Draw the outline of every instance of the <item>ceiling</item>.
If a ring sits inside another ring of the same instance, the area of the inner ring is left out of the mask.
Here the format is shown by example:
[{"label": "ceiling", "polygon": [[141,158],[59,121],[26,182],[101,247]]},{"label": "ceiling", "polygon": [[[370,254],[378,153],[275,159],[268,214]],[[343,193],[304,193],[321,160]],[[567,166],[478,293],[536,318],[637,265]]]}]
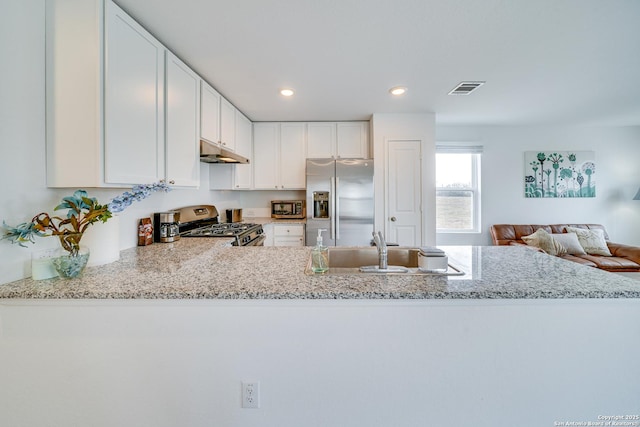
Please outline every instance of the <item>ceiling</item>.
[{"label": "ceiling", "polygon": [[[534,124],[561,124],[631,126],[640,125],[640,0],[237,0],[115,0],[124,9],[254,121],[368,120],[372,113],[435,113],[437,124],[525,125]],[[448,92],[463,80],[487,82],[469,96],[448,96]],[[409,87],[405,95],[396,99],[388,93],[389,88],[399,85]],[[277,91],[286,86],[297,91],[292,98],[283,98]]]}]

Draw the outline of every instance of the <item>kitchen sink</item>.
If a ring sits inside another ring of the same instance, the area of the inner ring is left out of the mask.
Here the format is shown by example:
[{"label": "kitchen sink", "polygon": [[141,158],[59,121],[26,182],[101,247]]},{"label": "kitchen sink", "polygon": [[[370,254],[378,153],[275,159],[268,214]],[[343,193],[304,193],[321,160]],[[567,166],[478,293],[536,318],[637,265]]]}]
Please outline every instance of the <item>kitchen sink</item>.
[{"label": "kitchen sink", "polygon": [[[351,248],[339,247],[329,248],[329,268],[358,268],[363,266],[378,265],[379,261],[377,248],[373,247]],[[414,248],[396,247],[388,247],[388,265],[414,268],[418,268],[418,258],[419,250]]]},{"label": "kitchen sink", "polygon": [[[330,275],[339,274],[391,274],[414,275],[461,275],[465,273],[450,266],[447,272],[439,273],[428,271],[419,270],[419,257],[420,249],[412,247],[388,247],[388,269],[384,270],[378,269],[379,261],[377,247],[332,247],[328,249],[328,258],[329,270],[325,273]],[[311,257],[310,257],[305,270],[305,274],[314,274],[311,269]]]}]

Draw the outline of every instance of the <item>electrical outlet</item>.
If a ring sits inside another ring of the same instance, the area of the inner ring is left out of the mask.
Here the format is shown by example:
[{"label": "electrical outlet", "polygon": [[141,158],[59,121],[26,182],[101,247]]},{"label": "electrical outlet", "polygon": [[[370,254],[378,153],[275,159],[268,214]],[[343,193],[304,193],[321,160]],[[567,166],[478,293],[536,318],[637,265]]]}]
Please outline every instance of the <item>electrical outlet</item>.
[{"label": "electrical outlet", "polygon": [[260,408],[260,383],[256,381],[254,382],[242,382],[242,408]]},{"label": "electrical outlet", "polygon": [[257,215],[255,215],[255,210],[251,209],[245,209],[244,212],[245,212],[245,216],[249,218],[253,218]]}]

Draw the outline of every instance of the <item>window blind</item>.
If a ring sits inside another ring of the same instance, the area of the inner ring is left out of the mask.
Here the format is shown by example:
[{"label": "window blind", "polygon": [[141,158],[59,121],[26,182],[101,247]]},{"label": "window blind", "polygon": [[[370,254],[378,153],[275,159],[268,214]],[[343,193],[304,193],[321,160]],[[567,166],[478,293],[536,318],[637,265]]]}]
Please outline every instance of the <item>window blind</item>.
[{"label": "window blind", "polygon": [[449,144],[436,144],[436,152],[446,154],[482,154],[483,150],[483,146],[479,145],[471,145]]}]

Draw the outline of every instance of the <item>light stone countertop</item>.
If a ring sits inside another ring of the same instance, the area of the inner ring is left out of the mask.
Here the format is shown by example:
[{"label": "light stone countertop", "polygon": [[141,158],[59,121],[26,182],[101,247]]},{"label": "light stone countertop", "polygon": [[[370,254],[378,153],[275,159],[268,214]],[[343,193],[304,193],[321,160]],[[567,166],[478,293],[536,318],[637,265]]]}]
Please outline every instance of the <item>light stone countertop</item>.
[{"label": "light stone countertop", "polygon": [[253,223],[257,223],[262,225],[269,224],[306,224],[306,218],[300,219],[279,219],[268,217],[245,217],[242,222]]},{"label": "light stone countertop", "polygon": [[174,243],[155,243],[149,246],[122,250],[120,260],[104,266],[87,267],[81,277],[68,280],[58,278],[33,282],[30,278],[0,285],[0,298],[25,299],[459,299],[622,298],[640,298],[640,281],[587,267],[524,248],[503,246],[479,247],[442,247],[449,255],[450,263],[466,272],[465,276],[347,275],[304,275],[311,247],[230,247],[228,239],[184,238]]}]

